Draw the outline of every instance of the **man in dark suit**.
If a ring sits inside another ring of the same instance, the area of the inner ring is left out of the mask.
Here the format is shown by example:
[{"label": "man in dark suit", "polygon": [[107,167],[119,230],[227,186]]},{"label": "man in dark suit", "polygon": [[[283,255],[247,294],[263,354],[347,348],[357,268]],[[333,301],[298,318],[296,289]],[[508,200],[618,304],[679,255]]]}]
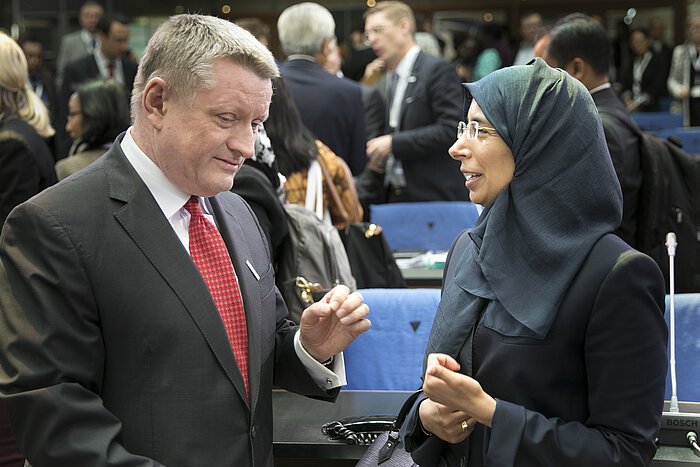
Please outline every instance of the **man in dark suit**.
[{"label": "man in dark suit", "polygon": [[5,223],[0,244],[0,396],[6,404],[19,446],[33,466],[157,465],[180,466],[272,466],[272,385],[331,401],[344,381],[343,349],[370,325],[361,296],[340,285],[304,311],[298,328],[286,319],[287,309],[274,283],[274,274],[263,232],[247,203],[228,191],[241,164],[253,155],[256,128],[266,119],[277,69],[272,54],[251,35],[228,21],[208,16],[179,15],[164,22],[148,42],[135,84],[132,113],[135,123],[98,162],[16,208]]},{"label": "man in dark suit", "polygon": [[29,83],[32,89],[40,98],[47,108],[51,117],[52,123],[55,119],[56,107],[56,91],[53,76],[43,65],[43,45],[37,38],[29,36],[23,39],[20,44],[27,60]]},{"label": "man in dark suit", "polygon": [[[68,64],[65,69],[61,91],[61,115],[64,119],[68,112],[68,101],[71,95],[79,85],[91,80],[101,78],[105,79],[112,78],[122,84],[130,96],[136,74],[137,65],[127,57],[129,31],[128,20],[121,14],[109,14],[100,18],[97,28],[100,45],[93,54],[84,57]],[[57,158],[66,157],[71,141],[62,136]],[[65,120],[57,126],[59,130],[65,125]],[[65,130],[60,133],[65,136]]]},{"label": "man in dark suit", "polygon": [[388,188],[388,202],[410,201],[467,200],[467,192],[464,185],[465,181],[456,164],[449,156],[447,150],[457,140],[455,127],[461,118],[462,91],[459,78],[453,65],[443,60],[421,52],[414,39],[415,21],[412,10],[402,2],[388,1],[379,3],[365,13],[365,32],[373,49],[386,68],[392,75],[387,96],[387,122],[384,134],[367,142],[367,153],[372,167],[385,169],[385,183]]},{"label": "man in dark suit", "polygon": [[634,248],[636,243],[639,195],[642,181],[642,173],[638,138],[634,130],[636,125],[626,112],[622,102],[612,88],[608,78],[611,48],[606,32],[598,22],[583,14],[572,14],[558,21],[550,33],[550,40],[545,59],[550,66],[562,68],[583,83],[591,93],[600,116],[611,158],[622,189],[623,197],[623,217],[621,225],[615,233]]},{"label": "man in dark suit", "polygon": [[333,54],[338,46],[335,34],[335,23],[331,14],[327,9],[315,3],[307,2],[288,7],[280,16],[277,23],[280,41],[284,51],[288,56],[286,61],[280,66],[280,71],[293,97],[303,122],[311,132],[337,155],[347,162],[353,174],[358,175],[366,165],[364,112],[360,87],[356,82],[329,74],[322,67],[329,56]]}]

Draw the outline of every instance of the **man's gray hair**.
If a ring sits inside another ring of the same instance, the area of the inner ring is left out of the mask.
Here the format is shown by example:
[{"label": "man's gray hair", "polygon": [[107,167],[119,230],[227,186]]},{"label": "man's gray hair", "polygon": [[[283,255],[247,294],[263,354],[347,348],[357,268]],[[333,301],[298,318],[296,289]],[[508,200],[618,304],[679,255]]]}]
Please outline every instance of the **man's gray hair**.
[{"label": "man's gray hair", "polygon": [[277,24],[280,42],[284,51],[287,55],[296,54],[316,55],[321,52],[324,40],[335,36],[335,22],[331,13],[324,7],[316,3],[304,2],[290,7],[284,10],[278,19]]},{"label": "man's gray hair", "polygon": [[152,78],[158,77],[164,80],[178,101],[189,106],[199,90],[213,86],[214,71],[213,66],[217,59],[226,58],[251,71],[261,78],[270,79],[280,75],[273,56],[269,50],[265,47],[247,31],[226,20],[210,16],[191,14],[184,14],[171,17],[160,25],[149,41],[139,65],[131,98],[132,119],[135,119],[140,109],[144,91],[147,84]]}]

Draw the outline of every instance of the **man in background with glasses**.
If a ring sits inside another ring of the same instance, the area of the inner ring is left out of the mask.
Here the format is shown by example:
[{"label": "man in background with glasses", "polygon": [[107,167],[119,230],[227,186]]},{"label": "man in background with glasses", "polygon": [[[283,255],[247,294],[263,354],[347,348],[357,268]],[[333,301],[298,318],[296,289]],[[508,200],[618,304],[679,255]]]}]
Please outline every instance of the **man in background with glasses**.
[{"label": "man in background with glasses", "polygon": [[415,41],[415,19],[410,6],[398,1],[383,1],[365,12],[365,35],[387,72],[387,86],[386,126],[384,134],[367,142],[367,154],[371,168],[377,171],[383,170],[387,202],[424,201],[444,201],[467,200],[467,193],[464,189],[464,181],[447,151],[455,140],[454,125],[461,119],[462,92],[459,78],[453,65],[444,60],[421,52]]}]

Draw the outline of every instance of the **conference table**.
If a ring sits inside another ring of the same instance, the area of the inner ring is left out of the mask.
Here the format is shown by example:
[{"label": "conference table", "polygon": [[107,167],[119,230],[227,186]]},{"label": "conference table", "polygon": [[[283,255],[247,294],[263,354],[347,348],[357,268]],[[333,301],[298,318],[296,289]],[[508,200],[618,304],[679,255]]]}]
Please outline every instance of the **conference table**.
[{"label": "conference table", "polygon": [[[273,433],[275,462],[277,467],[315,467],[328,466],[339,467],[354,466],[366,450],[368,446],[349,445],[337,440],[331,440],[320,431],[323,424],[352,416],[375,415],[395,415],[411,392],[401,391],[341,391],[335,403],[326,402],[304,397],[281,390],[274,390],[273,395],[273,406],[274,422]],[[660,446],[651,465],[657,467],[700,466],[700,457],[696,457],[688,447]],[[680,402],[681,411],[700,413],[700,404]]]}]

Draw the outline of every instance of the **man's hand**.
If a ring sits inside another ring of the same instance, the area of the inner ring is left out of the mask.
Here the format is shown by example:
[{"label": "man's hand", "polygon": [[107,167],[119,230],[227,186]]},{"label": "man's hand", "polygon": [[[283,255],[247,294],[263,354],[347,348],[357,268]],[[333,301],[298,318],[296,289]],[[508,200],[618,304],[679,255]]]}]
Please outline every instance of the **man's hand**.
[{"label": "man's hand", "polygon": [[378,167],[382,167],[386,159],[392,151],[392,135],[381,135],[383,136],[376,137],[369,140],[366,145],[366,150],[370,163]]},{"label": "man's hand", "polygon": [[348,288],[343,285],[339,285],[326,294],[323,298],[303,311],[300,322],[300,340],[305,350],[317,361],[323,362],[342,351],[358,336],[369,329],[371,325],[370,321],[366,318],[369,312],[368,306],[364,304],[361,294],[356,292],[351,294]]},{"label": "man's hand", "polygon": [[471,415],[479,422],[490,427],[496,406],[496,401],[484,391],[479,383],[475,379],[457,372],[460,367],[459,363],[448,355],[435,353],[428,356],[426,371],[423,386],[423,390],[428,398],[453,410],[459,410]]},{"label": "man's hand", "polygon": [[384,73],[386,67],[385,63],[382,59],[376,58],[366,66],[363,77],[361,78],[360,83],[367,85],[372,85],[378,81]]}]

